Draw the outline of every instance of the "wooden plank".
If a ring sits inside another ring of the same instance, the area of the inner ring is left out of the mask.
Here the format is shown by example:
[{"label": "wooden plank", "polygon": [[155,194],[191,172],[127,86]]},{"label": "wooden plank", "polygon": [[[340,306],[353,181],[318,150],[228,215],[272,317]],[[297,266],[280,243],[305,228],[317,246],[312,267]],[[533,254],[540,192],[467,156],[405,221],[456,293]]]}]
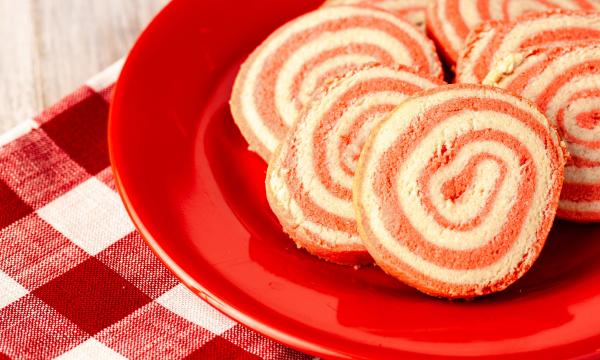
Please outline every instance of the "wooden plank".
[{"label": "wooden plank", "polygon": [[145,25],[166,1],[162,0],[52,0],[34,0],[36,38],[38,38],[41,73],[40,79],[44,104],[51,104],[95,74],[125,55]]},{"label": "wooden plank", "polygon": [[4,39],[0,44],[0,131],[7,129],[26,117],[33,115],[55,102],[83,83],[89,78],[126,54],[140,32],[152,18],[168,0],[4,0],[0,0],[0,38]]},{"label": "wooden plank", "polygon": [[36,81],[39,71],[36,54],[36,47],[34,39],[34,29],[32,19],[32,4],[30,0],[0,0],[0,51],[0,133],[10,128],[18,121],[32,114],[33,109],[39,109],[43,103]]}]

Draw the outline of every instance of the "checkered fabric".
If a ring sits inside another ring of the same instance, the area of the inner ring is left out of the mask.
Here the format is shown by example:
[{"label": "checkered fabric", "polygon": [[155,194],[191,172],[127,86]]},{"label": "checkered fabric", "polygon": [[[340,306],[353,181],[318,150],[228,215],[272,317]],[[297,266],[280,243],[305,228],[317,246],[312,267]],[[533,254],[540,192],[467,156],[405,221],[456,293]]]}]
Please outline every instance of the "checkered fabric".
[{"label": "checkered fabric", "polygon": [[122,64],[118,63],[36,118],[27,120],[0,138],[0,359],[44,359],[49,358],[74,359],[101,358],[164,359],[187,358],[216,359],[306,359],[305,355],[284,347],[249,330],[218,312],[177,281],[154,256],[134,228],[117,194],[109,163],[106,137],[109,96]]}]

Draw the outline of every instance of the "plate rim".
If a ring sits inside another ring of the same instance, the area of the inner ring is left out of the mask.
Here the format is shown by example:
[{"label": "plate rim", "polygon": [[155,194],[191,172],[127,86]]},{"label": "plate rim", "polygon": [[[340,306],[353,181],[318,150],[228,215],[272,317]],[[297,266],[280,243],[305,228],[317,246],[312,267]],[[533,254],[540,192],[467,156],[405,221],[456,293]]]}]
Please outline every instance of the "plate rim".
[{"label": "plate rim", "polygon": [[[117,108],[122,106],[118,100],[119,94],[124,91],[128,71],[134,58],[138,59],[144,45],[153,38],[148,35],[167,14],[185,3],[185,0],[171,0],[155,16],[140,34],[126,56],[120,75],[115,83],[111,98],[109,111],[107,135],[109,160],[117,191],[125,208],[135,227],[146,244],[161,262],[179,281],[212,307],[227,316],[262,335],[276,342],[305,353],[319,357],[346,359],[355,358],[356,354],[338,349],[332,349],[324,345],[304,339],[300,336],[290,334],[274,326],[259,320],[255,316],[230,305],[191,276],[172,259],[161,246],[159,242],[146,227],[138,215],[129,197],[126,187],[123,183],[115,153],[115,138],[117,118]],[[426,353],[417,353],[404,350],[397,350],[397,356],[405,358],[430,358]],[[599,353],[591,352],[586,354],[579,354],[578,358],[592,358]],[[442,358],[456,358],[450,355],[436,355]],[[539,351],[527,352],[533,357]]]}]

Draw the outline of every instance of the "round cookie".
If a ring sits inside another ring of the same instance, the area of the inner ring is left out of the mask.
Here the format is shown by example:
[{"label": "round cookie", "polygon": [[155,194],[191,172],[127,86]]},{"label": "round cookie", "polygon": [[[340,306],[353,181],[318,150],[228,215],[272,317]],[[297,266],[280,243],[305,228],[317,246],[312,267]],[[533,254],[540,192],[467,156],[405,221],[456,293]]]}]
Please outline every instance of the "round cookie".
[{"label": "round cookie", "polygon": [[501,89],[477,85],[459,84],[446,86],[424,92],[406,101],[373,131],[364,147],[355,176],[353,194],[359,232],[369,252],[384,271],[427,294],[448,298],[471,298],[503,290],[523,275],[538,257],[554,219],[563,179],[564,155],[558,136],[544,115],[529,101],[516,97]]},{"label": "round cookie", "polygon": [[443,72],[433,44],[424,34],[407,22],[388,12],[360,6],[338,6],[321,8],[293,20],[270,35],[249,57],[242,66],[235,82],[230,104],[233,117],[252,150],[256,151],[266,161],[293,124],[317,85],[325,79],[347,71],[351,68],[373,62],[391,66],[402,64],[410,66],[442,78]]},{"label": "round cookie", "polygon": [[600,40],[600,15],[596,13],[561,11],[527,15],[514,22],[487,22],[478,27],[470,34],[465,47],[459,58],[457,66],[457,82],[464,83],[481,83],[491,69],[492,64],[509,55],[529,47],[549,47],[564,46],[569,44],[583,41]]},{"label": "round cookie", "polygon": [[408,21],[423,31],[425,30],[425,13],[426,5],[423,0],[326,0],[324,6],[352,5],[371,6],[390,12]]},{"label": "round cookie", "polygon": [[555,9],[592,11],[600,9],[600,0],[595,0],[433,0],[428,3],[427,12],[427,30],[438,46],[445,59],[450,66],[454,66],[470,32],[483,22],[494,20],[508,21],[514,20],[527,13],[536,13],[549,11]]},{"label": "round cookie", "polygon": [[548,49],[530,49],[524,52],[512,54],[494,65],[484,82],[492,85],[501,87],[533,101],[556,127],[559,134],[565,142],[572,157],[565,168],[565,179],[557,216],[569,220],[584,222],[600,221],[600,44],[590,44],[586,46],[577,46]]},{"label": "round cookie", "polygon": [[299,120],[274,154],[268,169],[266,181],[267,196],[272,209],[279,219],[284,229],[298,246],[323,259],[340,264],[357,265],[372,262],[358,235],[352,201],[352,181],[357,159],[370,130],[411,94],[439,86],[442,82],[432,77],[418,73],[403,67],[396,69],[374,65],[369,65],[351,72],[328,87],[321,90],[307,105]]}]

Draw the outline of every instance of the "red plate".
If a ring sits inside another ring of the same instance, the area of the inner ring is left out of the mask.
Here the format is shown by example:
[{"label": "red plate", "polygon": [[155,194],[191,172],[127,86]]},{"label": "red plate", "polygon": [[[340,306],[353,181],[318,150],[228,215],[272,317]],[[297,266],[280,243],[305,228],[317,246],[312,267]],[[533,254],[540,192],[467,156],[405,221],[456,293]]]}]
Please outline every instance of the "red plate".
[{"label": "red plate", "polygon": [[468,302],[451,302],[428,297],[402,285],[372,267],[360,270],[324,263],[295,248],[268,208],[264,190],[265,163],[246,149],[246,145],[231,118],[227,102],[236,72],[242,59],[277,25],[318,5],[316,1],[267,0],[245,1],[222,0],[218,1],[178,0],[172,2],[145,32],[131,53],[117,87],[109,130],[111,156],[120,191],[133,220],[153,250],[181,280],[212,305],[251,328],[288,345],[316,355],[337,358],[401,358],[435,356],[446,358],[470,356],[533,358],[559,358],[600,355],[600,226],[557,223],[541,258],[523,279],[503,293]]}]

